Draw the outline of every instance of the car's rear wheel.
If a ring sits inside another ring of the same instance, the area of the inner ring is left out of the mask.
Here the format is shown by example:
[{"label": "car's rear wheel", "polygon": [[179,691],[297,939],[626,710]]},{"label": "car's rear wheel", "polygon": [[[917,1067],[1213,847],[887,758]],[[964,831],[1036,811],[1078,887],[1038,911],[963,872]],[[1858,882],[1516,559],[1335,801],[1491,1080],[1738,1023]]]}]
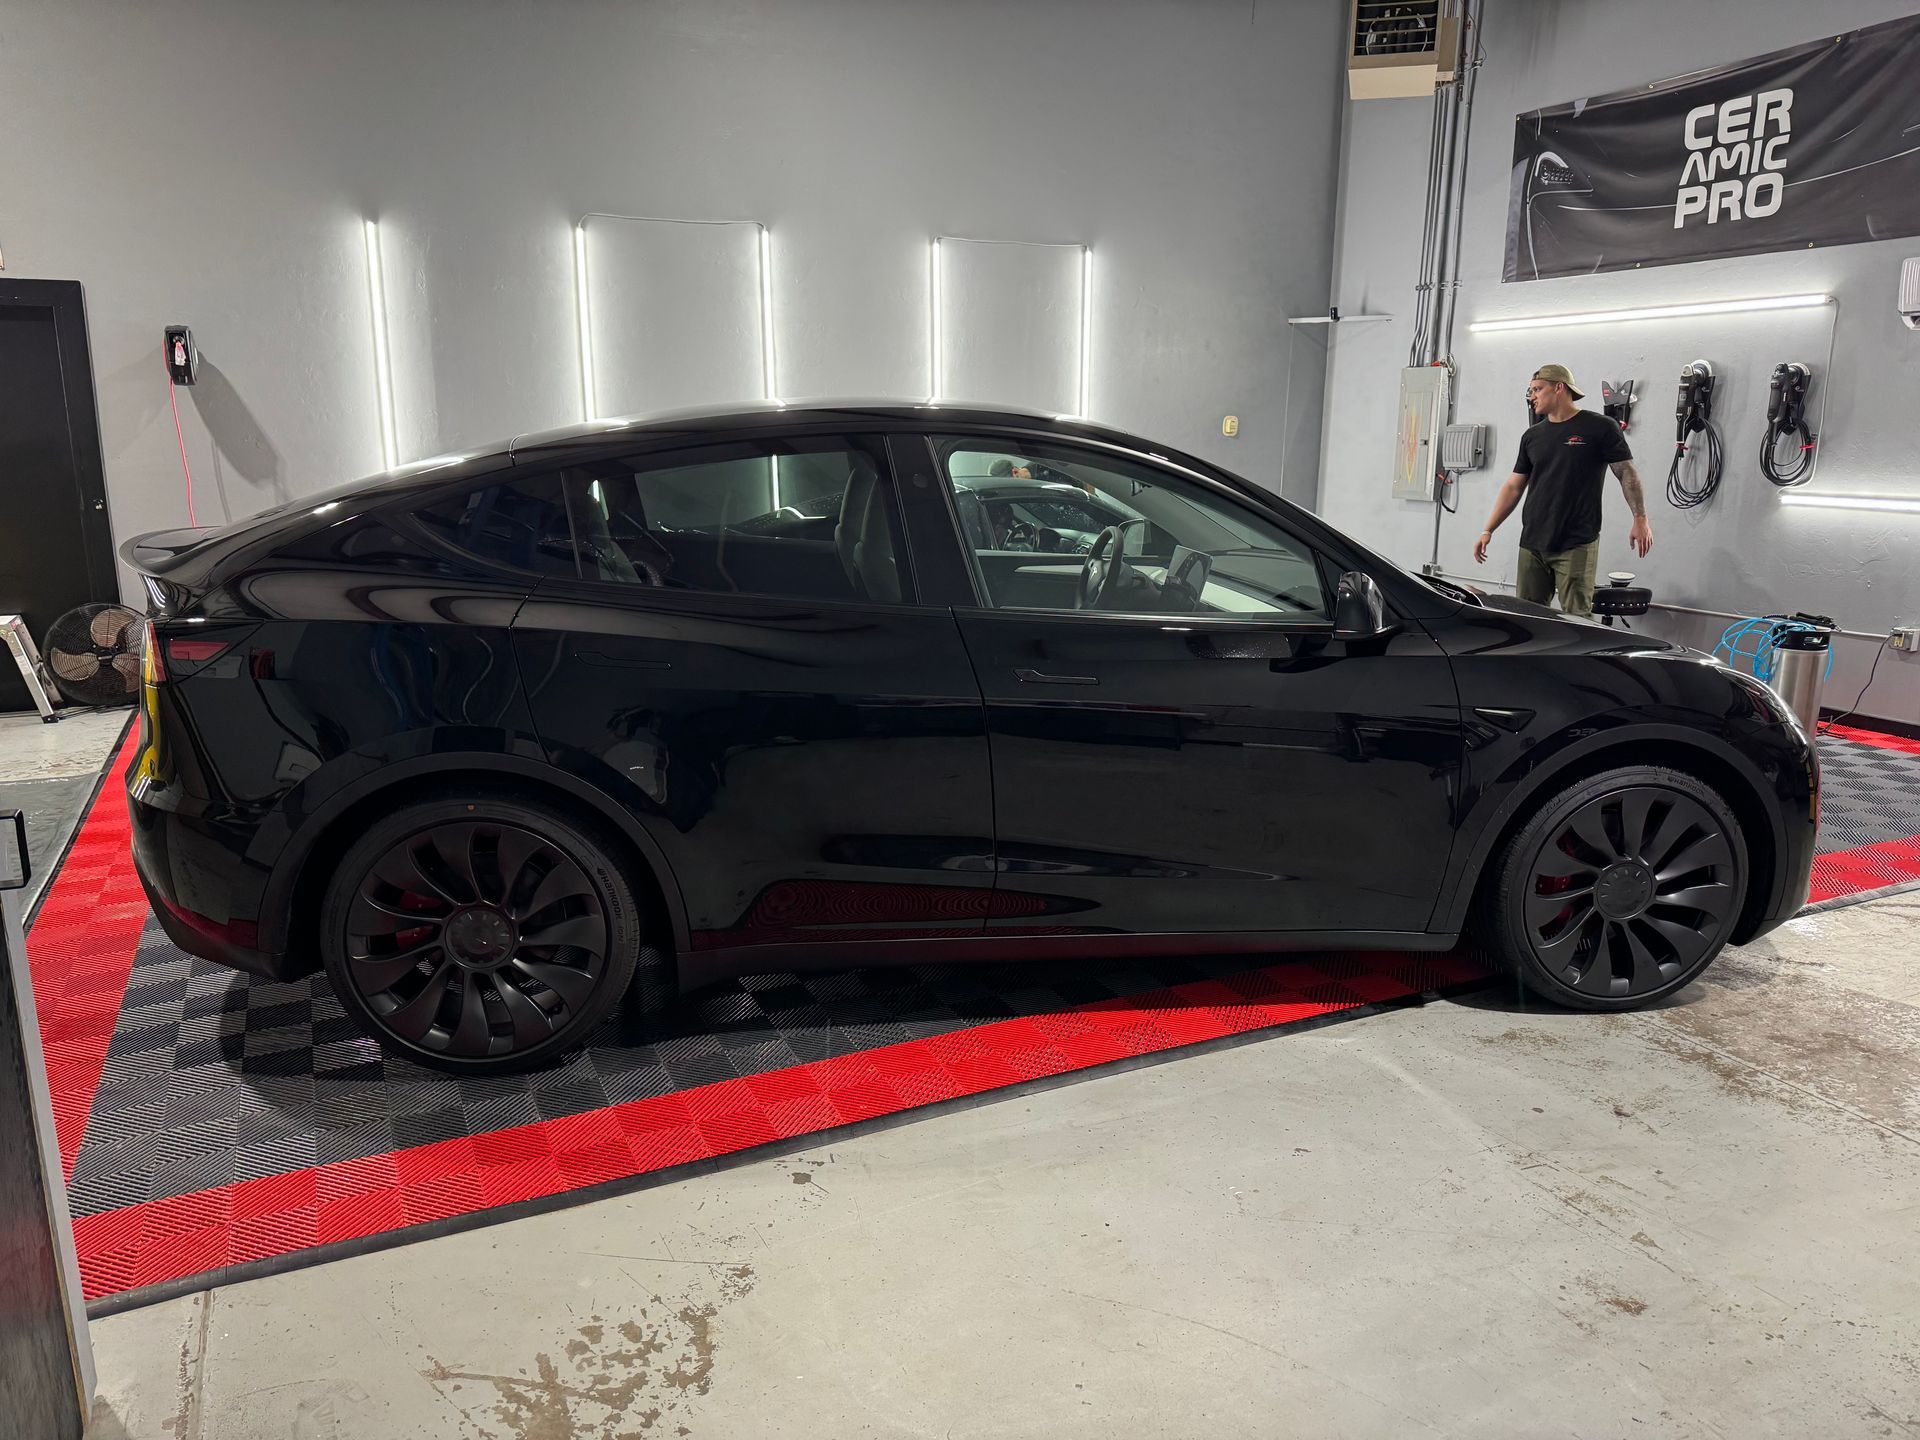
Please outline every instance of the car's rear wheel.
[{"label": "car's rear wheel", "polygon": [[[621,1000],[644,962],[651,983],[667,962],[659,952],[642,948],[641,921],[631,886],[604,840],[560,811],[514,799],[480,798],[408,804],[378,821],[342,857],[323,900],[321,941],[325,970],[342,1005],[390,1050],[425,1065],[470,1075],[544,1065],[579,1047]],[[660,984],[637,986],[642,999],[658,997]]]},{"label": "car's rear wheel", "polygon": [[1721,795],[1692,775],[1660,767],[1634,766],[1611,770],[1573,785],[1542,804],[1510,839],[1496,863],[1483,920],[1483,935],[1496,959],[1538,995],[1563,1005],[1600,1010],[1634,1009],[1679,990],[1697,978],[1728,943],[1748,885],[1748,852],[1737,819]]}]

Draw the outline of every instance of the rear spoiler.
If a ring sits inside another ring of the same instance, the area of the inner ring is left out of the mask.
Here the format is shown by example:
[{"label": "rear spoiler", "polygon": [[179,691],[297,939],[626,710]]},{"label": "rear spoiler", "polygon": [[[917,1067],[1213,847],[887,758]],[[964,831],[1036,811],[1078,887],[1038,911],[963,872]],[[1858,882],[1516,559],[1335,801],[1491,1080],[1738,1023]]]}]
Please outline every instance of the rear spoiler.
[{"label": "rear spoiler", "polygon": [[128,564],[145,574],[162,575],[177,565],[189,554],[218,533],[215,527],[198,527],[150,532],[130,539],[120,547],[119,554]]}]

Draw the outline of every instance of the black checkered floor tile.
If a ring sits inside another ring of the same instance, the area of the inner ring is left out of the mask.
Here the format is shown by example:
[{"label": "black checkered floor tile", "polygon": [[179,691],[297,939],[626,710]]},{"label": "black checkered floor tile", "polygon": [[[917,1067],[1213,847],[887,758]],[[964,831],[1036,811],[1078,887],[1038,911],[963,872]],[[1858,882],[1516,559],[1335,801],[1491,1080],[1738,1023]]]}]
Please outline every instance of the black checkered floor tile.
[{"label": "black checkered floor tile", "polygon": [[1819,741],[1822,781],[1819,851],[1826,853],[1920,835],[1920,755],[1827,736]]},{"label": "black checkered floor tile", "polygon": [[[73,1173],[70,1197],[75,1214],[85,1215],[273,1174],[581,1113],[606,1106],[970,1027],[1242,972],[1254,963],[1244,956],[1086,964],[890,968],[805,976],[756,976],[686,998],[667,1037],[651,1044],[623,1035],[618,1018],[603,1028],[596,1042],[561,1067],[523,1075],[469,1079],[451,1077],[386,1055],[348,1020],[323,975],[276,985],[185,956],[151,923],[142,940]],[[1315,956],[1315,967],[1337,972],[1339,957]]]}]

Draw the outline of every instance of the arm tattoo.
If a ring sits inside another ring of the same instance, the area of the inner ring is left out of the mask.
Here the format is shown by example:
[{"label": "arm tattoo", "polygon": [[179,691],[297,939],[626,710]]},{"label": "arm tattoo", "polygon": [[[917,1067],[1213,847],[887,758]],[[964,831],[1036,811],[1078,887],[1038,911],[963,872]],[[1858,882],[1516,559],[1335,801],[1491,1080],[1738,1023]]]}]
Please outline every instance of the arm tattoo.
[{"label": "arm tattoo", "polygon": [[1611,464],[1610,470],[1620,481],[1624,496],[1633,515],[1637,518],[1645,518],[1645,504],[1641,481],[1631,459]]}]

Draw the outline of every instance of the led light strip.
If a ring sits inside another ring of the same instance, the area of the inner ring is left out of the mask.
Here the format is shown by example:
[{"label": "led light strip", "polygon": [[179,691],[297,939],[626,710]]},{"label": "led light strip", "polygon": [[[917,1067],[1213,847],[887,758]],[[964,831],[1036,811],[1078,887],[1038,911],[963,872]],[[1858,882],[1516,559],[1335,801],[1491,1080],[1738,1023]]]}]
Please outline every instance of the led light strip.
[{"label": "led light strip", "polygon": [[942,348],[943,344],[941,313],[942,252],[940,239],[936,237],[931,242],[929,250],[929,277],[928,284],[929,306],[929,399],[935,403],[941,399],[943,388]]},{"label": "led light strip", "polygon": [[381,244],[378,226],[373,219],[365,219],[364,226],[369,302],[372,326],[381,447],[384,468],[390,470],[399,464],[396,411],[387,319]]},{"label": "led light strip", "polygon": [[1082,246],[1081,322],[1079,366],[1079,418],[1090,418],[1090,365],[1092,328],[1091,309],[1092,255],[1090,246]]},{"label": "led light strip", "polygon": [[587,239],[584,221],[573,228],[574,281],[576,302],[576,321],[583,421],[592,422],[597,416],[596,389],[593,361],[588,278]]},{"label": "led light strip", "polygon": [[758,225],[759,280],[762,340],[763,380],[764,397],[771,402],[778,399],[777,373],[774,322],[771,239],[770,230],[764,225]]},{"label": "led light strip", "polygon": [[1800,507],[1909,513],[1920,513],[1920,498],[1809,494],[1787,490],[1780,495],[1781,504]]},{"label": "led light strip", "polygon": [[1538,329],[1632,321],[1810,308],[1832,304],[1832,296],[1828,294],[1801,294],[1747,299],[1704,302],[1559,315],[1480,320],[1469,323],[1468,331],[1476,333]]}]

